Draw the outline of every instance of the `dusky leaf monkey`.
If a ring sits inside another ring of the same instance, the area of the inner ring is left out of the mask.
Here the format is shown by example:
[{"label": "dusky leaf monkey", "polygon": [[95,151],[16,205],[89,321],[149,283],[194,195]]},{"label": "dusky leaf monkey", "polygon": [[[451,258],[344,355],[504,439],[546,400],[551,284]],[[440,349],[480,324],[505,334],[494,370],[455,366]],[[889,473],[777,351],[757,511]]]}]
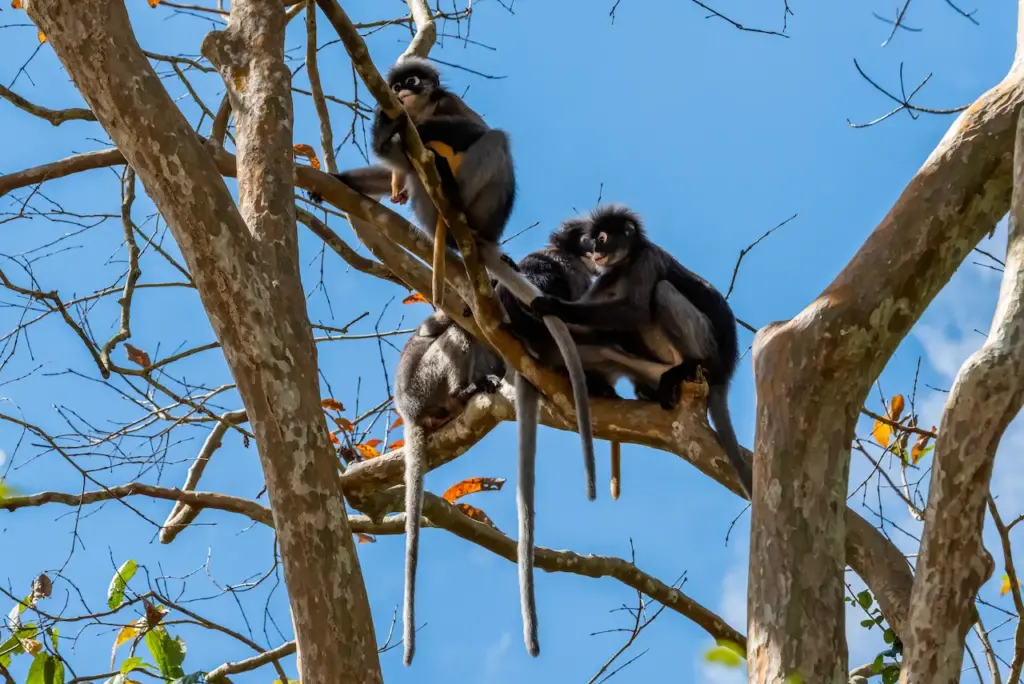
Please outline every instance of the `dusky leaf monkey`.
[{"label": "dusky leaf monkey", "polygon": [[531,306],[536,315],[556,315],[571,326],[582,325],[588,330],[612,332],[630,354],[640,350],[645,356],[673,366],[656,380],[651,376],[635,378],[638,398],[657,399],[665,409],[672,409],[680,402],[681,382],[696,382],[702,374],[708,385],[708,410],[718,436],[749,498],[751,491],[751,470],[736,439],[727,402],[729,384],[739,361],[736,319],[725,297],[706,280],[681,265],[676,259],[648,239],[639,215],[621,205],[607,205],[592,212],[583,241],[599,274],[586,294],[574,302],[546,295],[536,298]]},{"label": "dusky leaf monkey", "polygon": [[415,649],[415,588],[426,462],[427,435],[459,415],[473,395],[482,392],[495,392],[506,369],[503,360],[485,344],[477,340],[441,310],[437,310],[421,323],[400,354],[395,382],[394,401],[404,425],[404,439],[406,502],[406,554],[403,617],[404,665],[411,665]]}]

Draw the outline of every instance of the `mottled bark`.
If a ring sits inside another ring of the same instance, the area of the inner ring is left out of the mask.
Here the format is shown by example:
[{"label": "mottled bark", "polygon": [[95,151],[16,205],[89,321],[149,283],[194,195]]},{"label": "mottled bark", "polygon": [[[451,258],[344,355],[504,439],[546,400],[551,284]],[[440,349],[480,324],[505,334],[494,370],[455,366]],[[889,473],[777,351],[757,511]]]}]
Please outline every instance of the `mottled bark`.
[{"label": "mottled bark", "polygon": [[315,352],[299,280],[292,190],[290,77],[282,62],[284,15],[280,2],[236,2],[229,29],[210,38],[207,46],[229,81],[238,128],[241,216],[234,206],[218,168],[162,86],[134,38],[123,3],[114,0],[33,0],[28,9],[99,121],[136,172],[169,225],[188,266],[237,386],[254,432],[272,506],[287,586],[303,656],[300,676],[306,682],[335,682],[340,671],[349,682],[381,682],[372,620],[336,474],[337,465],[320,406]]},{"label": "mottled bark", "polygon": [[966,361],[958,373],[945,406],[937,438],[924,529],[911,603],[910,623],[903,639],[905,648],[900,682],[957,683],[960,679],[965,637],[973,622],[969,610],[980,587],[991,576],[994,564],[982,542],[985,511],[995,454],[1004,431],[1024,403],[1024,116],[1018,118],[1014,165],[1014,190],[1010,214],[1007,256],[999,298],[991,329],[985,344]]},{"label": "mottled bark", "polygon": [[1024,98],[1020,71],[1014,68],[1005,80],[983,96],[960,116],[875,231],[835,280],[808,308],[788,322],[769,325],[756,337],[754,351],[757,403],[748,614],[748,652],[751,682],[776,683],[795,671],[806,681],[838,684],[848,680],[843,598],[845,511],[850,449],[858,414],[871,385],[905,335],[983,235],[989,232],[1009,208],[1013,143],[1017,112]]}]

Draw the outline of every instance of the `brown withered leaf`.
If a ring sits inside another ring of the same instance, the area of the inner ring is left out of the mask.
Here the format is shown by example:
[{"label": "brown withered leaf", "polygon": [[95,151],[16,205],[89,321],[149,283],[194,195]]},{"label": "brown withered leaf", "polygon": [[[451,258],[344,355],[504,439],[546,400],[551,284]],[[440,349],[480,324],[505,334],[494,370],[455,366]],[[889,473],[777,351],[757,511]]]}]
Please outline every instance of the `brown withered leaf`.
[{"label": "brown withered leaf", "polygon": [[159,4],[161,0],[147,0],[148,5],[152,8],[156,8]]},{"label": "brown withered leaf", "polygon": [[486,524],[497,530],[496,526],[482,510],[464,503],[460,503],[455,505],[463,514],[472,519]]},{"label": "brown withered leaf", "polygon": [[403,299],[402,304],[426,303],[430,303],[428,299],[418,292],[417,292]]},{"label": "brown withered leaf", "polygon": [[889,424],[876,419],[873,428],[872,433],[876,441],[877,442],[884,447],[888,447],[890,443],[892,435],[892,428]]},{"label": "brown withered leaf", "polygon": [[894,421],[898,421],[905,407],[905,400],[902,394],[897,394],[890,399],[889,418]]},{"label": "brown withered leaf", "polygon": [[386,451],[392,451],[400,448],[405,445],[405,439],[399,439],[387,446]]},{"label": "brown withered leaf", "polygon": [[[919,435],[915,443],[911,449],[910,455],[912,463],[916,465],[930,449],[927,447],[931,437],[927,435]],[[932,430],[935,430],[934,425]]]},{"label": "brown withered leaf", "polygon": [[392,428],[398,427],[404,424],[403,418],[399,415],[397,419],[391,425]]},{"label": "brown withered leaf", "polygon": [[44,43],[48,40],[47,39],[44,33],[40,30],[37,33],[37,37],[40,44]]},{"label": "brown withered leaf", "polygon": [[130,344],[126,343],[124,344],[128,360],[145,369],[152,365],[150,358],[146,352],[137,348]]},{"label": "brown withered leaf", "polygon": [[356,533],[355,535],[359,544],[368,543],[376,543],[376,538],[372,535],[361,533]]},{"label": "brown withered leaf", "polygon": [[21,639],[20,642],[22,647],[27,654],[33,656],[37,655],[42,649],[42,643],[33,639]]},{"label": "brown withered leaf", "polygon": [[370,439],[372,440],[367,440],[364,444],[367,446],[372,447],[376,447],[382,444],[382,440],[378,439]]},{"label": "brown withered leaf", "polygon": [[338,427],[339,429],[352,433],[354,430],[354,425],[350,421],[345,418],[341,417],[332,417],[332,419]]},{"label": "brown withered leaf", "polygon": [[322,400],[322,408],[327,410],[331,410],[341,412],[345,410],[342,403],[333,398],[327,398]]},{"label": "brown withered leaf", "polygon": [[159,624],[168,612],[165,608],[152,603],[148,599],[144,599],[145,619],[145,624],[151,628]]},{"label": "brown withered leaf", "polygon": [[12,0],[11,5],[12,8],[18,10],[23,9],[23,0]]},{"label": "brown withered leaf", "polygon": [[468,495],[485,491],[496,491],[500,490],[505,482],[505,478],[491,478],[477,477],[464,480],[448,488],[443,494],[443,498],[450,503],[454,503],[459,499]]},{"label": "brown withered leaf", "polygon": [[336,436],[335,432],[329,432],[329,438],[332,443],[336,445],[340,444],[340,439]]},{"label": "brown withered leaf", "polygon": [[31,586],[32,592],[32,599],[35,600],[42,598],[46,598],[50,596],[52,592],[52,581],[44,572],[34,579]]},{"label": "brown withered leaf", "polygon": [[311,146],[306,144],[297,144],[293,146],[293,151],[296,156],[304,157],[310,160],[310,163],[313,168],[320,169],[321,165],[315,152]]},{"label": "brown withered leaf", "polygon": [[354,448],[359,452],[363,459],[371,459],[381,455],[377,449],[368,444],[357,444]]}]

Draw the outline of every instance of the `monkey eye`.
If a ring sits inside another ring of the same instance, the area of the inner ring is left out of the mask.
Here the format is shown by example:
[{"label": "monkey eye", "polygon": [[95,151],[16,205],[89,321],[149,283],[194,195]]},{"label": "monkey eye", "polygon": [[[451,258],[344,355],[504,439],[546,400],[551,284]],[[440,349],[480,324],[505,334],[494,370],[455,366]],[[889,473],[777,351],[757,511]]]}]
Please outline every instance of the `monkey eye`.
[{"label": "monkey eye", "polygon": [[419,85],[420,81],[419,77],[415,76],[411,76],[406,79],[406,85],[414,87]]},{"label": "monkey eye", "polygon": [[398,92],[402,89],[402,84],[400,83],[396,83],[392,86],[392,90],[397,93]]}]

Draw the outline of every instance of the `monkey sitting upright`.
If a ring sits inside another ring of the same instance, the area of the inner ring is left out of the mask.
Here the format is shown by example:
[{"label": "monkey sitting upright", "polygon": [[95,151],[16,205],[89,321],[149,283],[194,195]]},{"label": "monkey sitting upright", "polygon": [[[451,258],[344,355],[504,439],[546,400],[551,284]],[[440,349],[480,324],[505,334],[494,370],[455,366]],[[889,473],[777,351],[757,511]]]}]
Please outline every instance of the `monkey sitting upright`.
[{"label": "monkey sitting upright", "polygon": [[[530,654],[536,656],[539,652],[533,571],[535,508],[534,504],[536,447],[540,393],[522,376],[515,373],[516,411],[518,430],[518,486],[517,497],[519,524],[518,558],[520,591],[525,643]],[[590,286],[593,267],[585,257],[582,241],[588,223],[582,220],[572,219],[564,222],[550,237],[547,247],[524,256],[517,265],[519,272],[545,295],[571,300],[580,298]],[[638,367],[651,376],[658,377],[672,367],[628,356],[611,343],[597,340],[595,335],[586,344],[576,343],[586,373],[589,393],[594,396],[616,397],[614,382],[620,374],[632,376]],[[542,323],[504,287],[499,286],[497,292],[509,319],[509,329],[540,363],[551,368],[562,368],[562,360],[554,341]],[[617,479],[616,446],[613,442],[613,496],[617,496]]]},{"label": "monkey sitting upright", "polygon": [[411,665],[415,648],[415,584],[423,499],[427,433],[437,429],[460,414],[472,396],[482,391],[493,393],[500,384],[505,365],[501,358],[462,328],[439,309],[426,319],[407,342],[401,353],[396,374],[394,400],[404,425],[406,508],[406,547],[405,590],[403,614],[404,664]]},{"label": "monkey sitting upright", "polygon": [[[396,93],[426,147],[434,151],[434,162],[442,179],[444,195],[465,214],[484,264],[491,275],[520,301],[528,304],[540,291],[504,260],[498,244],[515,202],[516,184],[508,137],[503,131],[491,128],[459,98],[441,85],[438,72],[421,58],[407,57],[394,66],[387,75],[388,84]],[[391,192],[395,171],[405,179],[405,189],[420,226],[434,235],[434,305],[440,306],[440,286],[444,283],[445,243],[455,247],[454,239],[445,236],[445,224],[407,158],[400,138],[405,123],[400,119],[390,119],[378,106],[373,123],[373,150],[385,163],[335,174],[351,188],[368,196],[381,197]],[[548,317],[543,321],[558,346],[570,378],[588,479],[587,488],[588,498],[595,499],[593,441],[585,374],[571,335],[561,321]]]},{"label": "monkey sitting upright", "polygon": [[556,315],[570,325],[581,325],[590,330],[625,332],[627,340],[631,334],[638,348],[625,351],[643,354],[674,366],[654,382],[653,377],[641,378],[637,393],[642,398],[656,396],[666,410],[675,407],[680,399],[680,383],[698,380],[698,367],[702,370],[708,385],[708,409],[724,449],[736,471],[748,497],[751,492],[751,471],[736,439],[727,402],[728,387],[739,360],[738,339],[735,316],[723,295],[707,281],[684,267],[669,254],[648,239],[638,215],[625,207],[613,205],[597,209],[591,216],[584,240],[599,275],[584,296],[575,302],[544,296],[535,299],[532,308],[536,315]]}]

